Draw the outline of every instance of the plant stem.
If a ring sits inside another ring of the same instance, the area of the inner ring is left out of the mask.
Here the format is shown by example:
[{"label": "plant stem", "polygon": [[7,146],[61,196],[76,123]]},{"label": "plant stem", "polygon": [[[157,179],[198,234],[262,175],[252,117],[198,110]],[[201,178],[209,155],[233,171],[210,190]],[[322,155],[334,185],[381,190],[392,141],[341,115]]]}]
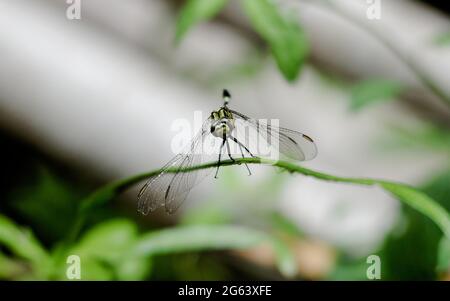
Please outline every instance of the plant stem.
[{"label": "plant stem", "polygon": [[[316,178],[321,180],[371,186],[377,185],[390,193],[404,203],[419,211],[434,221],[450,239],[450,218],[448,212],[439,204],[423,193],[411,187],[404,184],[381,180],[366,178],[354,178],[334,176],[302,167],[290,162],[282,161],[275,161],[258,158],[237,158],[233,161],[229,160],[221,161],[220,166],[227,166],[245,163],[248,164],[264,164],[276,166],[291,173],[297,173]],[[158,175],[162,170],[158,169],[156,170],[119,180],[106,185],[98,189],[81,201],[78,218],[69,237],[71,242],[75,241],[84,224],[87,214],[94,209],[105,204],[126,189],[148,178]],[[184,172],[217,167],[217,161],[207,163],[182,169],[176,168],[170,168],[164,171],[167,173]]]}]

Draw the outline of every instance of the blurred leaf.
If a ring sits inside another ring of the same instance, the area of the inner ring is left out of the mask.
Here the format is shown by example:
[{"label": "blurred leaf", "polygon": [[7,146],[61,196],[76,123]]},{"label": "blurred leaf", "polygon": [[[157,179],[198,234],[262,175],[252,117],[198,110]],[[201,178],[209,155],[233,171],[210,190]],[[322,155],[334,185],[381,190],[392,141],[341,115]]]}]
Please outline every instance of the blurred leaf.
[{"label": "blurred leaf", "polygon": [[22,229],[13,223],[11,220],[4,216],[0,215],[0,245],[4,246],[15,255],[29,261],[38,277],[46,277],[49,268],[50,258],[46,250],[41,245],[31,232],[31,231]]},{"label": "blurred leaf", "polygon": [[74,246],[68,253],[80,256],[82,267],[82,280],[109,280],[113,279],[122,280],[142,280],[148,273],[151,266],[149,259],[142,256],[127,256],[130,249],[133,248],[138,239],[138,235],[136,225],[131,221],[124,219],[115,219],[100,224],[95,227],[86,233],[80,241],[78,245]]},{"label": "blurred leaf", "polygon": [[436,268],[437,244],[439,239],[442,235],[431,221],[410,208],[404,208],[403,219],[396,228],[403,230],[399,234],[395,231],[388,236],[381,252],[382,264],[382,280],[436,280]]},{"label": "blurred leaf", "polygon": [[[450,168],[434,177],[431,181],[424,186],[423,190],[426,192],[440,203],[448,210],[450,210]],[[441,237],[439,243],[437,253],[437,267],[438,271],[450,271],[450,242],[449,238]]]},{"label": "blurred leaf", "polygon": [[207,20],[215,16],[224,6],[227,2],[227,0],[188,0],[184,7],[182,8],[177,20],[176,29],[176,42],[178,43],[183,37],[190,28],[199,22]]},{"label": "blurred leaf", "polygon": [[234,249],[247,248],[263,242],[267,238],[266,235],[255,230],[234,226],[198,225],[193,226],[187,226],[163,230],[143,235],[135,248],[135,254],[144,255],[168,254],[171,253],[192,251],[207,250]]},{"label": "blurred leaf", "polygon": [[369,80],[363,81],[353,86],[351,92],[351,109],[355,111],[359,110],[366,106],[373,104],[377,102],[388,100],[397,97],[402,91],[402,84],[390,80],[378,79]]},{"label": "blurred leaf", "polygon": [[220,225],[226,224],[230,222],[232,217],[230,216],[229,212],[226,212],[221,208],[210,206],[206,206],[208,207],[195,208],[186,212],[182,217],[181,224],[186,225]]},{"label": "blurred leaf", "polygon": [[[98,259],[90,257],[85,256],[81,258],[81,280],[86,281],[109,281],[116,280],[115,274],[113,269],[107,264]],[[59,280],[67,280],[65,273],[66,269],[66,266],[62,266],[60,270],[62,274],[60,276]]]},{"label": "blurred leaf", "polygon": [[[170,263],[169,267],[161,267],[159,271],[155,271],[154,275],[158,274],[158,279],[164,279],[188,281],[197,281],[201,280],[206,281],[228,280],[231,279],[230,272],[222,261],[223,261],[221,256],[214,256],[210,254],[192,253],[186,254],[179,254],[172,256],[166,256],[163,258],[158,258],[158,262],[169,259]],[[173,275],[162,275],[169,270],[173,270]],[[164,268],[165,271],[160,271]]]},{"label": "blurred leaf", "polygon": [[22,275],[26,272],[26,266],[21,262],[8,257],[1,253],[0,254],[0,279],[7,280],[13,280]]},{"label": "blurred leaf", "polygon": [[298,273],[297,264],[295,258],[291,250],[287,244],[281,239],[279,239],[273,236],[271,239],[271,244],[274,251],[278,268],[282,275],[288,278],[294,277]]},{"label": "blurred leaf", "polygon": [[450,221],[448,213],[436,202],[425,194],[408,186],[385,182],[381,184],[383,188],[390,192],[398,199],[402,201],[418,211],[421,212],[432,219],[443,231],[450,239]]},{"label": "blurred leaf", "polygon": [[422,190],[429,195],[444,207],[448,210],[450,210],[450,185],[448,185],[450,182],[450,165],[449,168],[440,173],[436,175],[428,182],[423,186]]},{"label": "blurred leaf", "polygon": [[283,233],[298,237],[302,236],[302,234],[300,230],[296,224],[295,224],[288,218],[282,214],[278,212],[273,212],[270,217],[271,222],[273,226],[275,229],[280,231]]},{"label": "blurred leaf", "polygon": [[278,267],[280,271],[287,276],[291,276],[292,269],[295,268],[295,262],[289,249],[282,244],[279,240],[259,231],[247,228],[235,226],[199,225],[193,226],[185,226],[153,232],[142,236],[132,252],[130,256],[150,256],[186,252],[212,250],[235,249],[246,249],[264,243],[269,243],[276,254]]},{"label": "blurred leaf", "polygon": [[450,272],[450,241],[447,237],[443,237],[440,241],[438,248],[438,253],[437,270],[440,272]]},{"label": "blurred leaf", "polygon": [[420,150],[429,150],[442,152],[450,156],[450,132],[449,130],[429,124],[418,129],[411,129],[395,126],[389,127],[390,135],[389,140],[382,143],[387,147],[406,149],[410,150],[414,148]]},{"label": "blurred leaf", "polygon": [[115,219],[99,224],[85,234],[78,245],[74,250],[75,254],[86,254],[90,256],[99,257],[111,262],[116,261],[137,237],[137,230],[135,225],[127,219]]},{"label": "blurred leaf", "polygon": [[[435,225],[428,219],[419,213],[408,208],[404,208],[404,218],[405,222],[399,225],[403,231],[399,234],[392,233],[387,239],[383,251],[383,279],[388,280],[435,280],[437,276],[436,273],[436,266],[439,266],[438,261],[438,257],[443,255],[438,255],[438,245],[443,236]],[[450,169],[433,178],[430,182],[423,186],[422,190],[444,208],[448,210],[450,209],[450,176]]]},{"label": "blurred leaf", "polygon": [[435,44],[439,46],[449,46],[450,44],[450,31],[448,31],[443,33],[442,33],[436,36],[434,40]]},{"label": "blurred leaf", "polygon": [[368,266],[369,266],[366,262],[365,257],[364,260],[358,260],[355,262],[350,263],[345,261],[341,262],[337,264],[332,272],[328,275],[326,280],[339,281],[349,281],[347,280],[358,281],[367,280],[367,274],[366,276]]},{"label": "blurred leaf", "polygon": [[305,34],[303,30],[294,18],[290,18],[281,14],[275,4],[268,0],[242,0],[245,11],[254,29],[269,45],[273,55],[281,72],[288,81],[292,81],[296,80],[308,54],[309,48],[308,42]]},{"label": "blurred leaf", "polygon": [[76,210],[76,203],[77,197],[75,191],[72,191],[67,184],[59,179],[46,168],[40,168],[37,177],[37,181],[31,185],[23,186],[11,195],[12,202],[13,206],[21,212],[32,225],[34,229],[39,229],[38,233],[42,232],[44,237],[47,237],[53,240],[60,238],[66,234],[73,220]]},{"label": "blurred leaf", "polygon": [[150,272],[152,267],[152,259],[145,257],[137,257],[135,258],[128,258],[124,260],[117,265],[116,275],[118,280],[129,281],[134,281],[146,279]]}]

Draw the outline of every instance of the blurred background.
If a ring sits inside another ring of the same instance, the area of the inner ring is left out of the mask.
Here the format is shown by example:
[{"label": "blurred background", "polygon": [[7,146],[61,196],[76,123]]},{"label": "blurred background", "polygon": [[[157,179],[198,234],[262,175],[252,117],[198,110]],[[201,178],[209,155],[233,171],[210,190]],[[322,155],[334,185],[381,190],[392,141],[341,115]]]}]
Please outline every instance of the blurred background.
[{"label": "blurred background", "polygon": [[221,105],[221,89],[228,88],[233,96],[230,107],[254,118],[278,118],[282,126],[306,133],[315,139],[319,152],[317,158],[301,165],[335,175],[361,178],[370,177],[407,183],[420,189],[450,211],[450,11],[438,1],[386,0],[273,1],[235,0],[224,1],[102,0],[61,1],[47,0],[0,0],[0,136],[2,157],[0,191],[0,279],[66,280],[67,255],[74,254],[81,258],[81,280],[229,280],[233,279],[366,280],[367,256],[374,254],[380,256],[382,280],[450,280],[449,267],[439,258],[441,232],[428,218],[404,205],[379,188],[326,182],[301,175],[292,175],[270,167],[253,165],[251,178],[243,166],[223,167],[217,180],[210,176],[193,190],[176,215],[166,215],[163,208],[146,216],[136,213],[139,184],[89,213],[78,234],[71,238],[80,201],[99,187],[112,181],[159,168],[172,158],[171,143],[174,134],[173,121],[182,118],[194,122],[194,111],[202,111],[204,117]]}]

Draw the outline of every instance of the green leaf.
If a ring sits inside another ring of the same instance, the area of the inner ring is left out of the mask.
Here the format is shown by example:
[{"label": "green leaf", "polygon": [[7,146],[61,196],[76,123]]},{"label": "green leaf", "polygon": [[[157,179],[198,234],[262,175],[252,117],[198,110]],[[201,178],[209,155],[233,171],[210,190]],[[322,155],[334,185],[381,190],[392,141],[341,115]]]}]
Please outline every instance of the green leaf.
[{"label": "green leaf", "polygon": [[98,225],[86,233],[77,246],[73,251],[75,255],[78,254],[101,258],[112,262],[118,260],[135,240],[137,236],[137,230],[135,224],[125,219],[117,219],[105,222]]},{"label": "green leaf", "polygon": [[4,216],[0,215],[0,245],[4,246],[15,255],[19,257],[27,260],[32,264],[34,271],[38,277],[44,277],[47,275],[49,267],[50,259],[49,255],[34,236],[31,231],[21,228],[14,224],[11,220]]},{"label": "green leaf", "polygon": [[193,226],[184,226],[158,231],[142,236],[132,252],[130,256],[146,256],[163,255],[175,253],[211,250],[238,249],[244,249],[256,246],[265,243],[269,243],[273,248],[276,255],[278,267],[281,273],[286,276],[291,276],[294,274],[296,265],[293,256],[288,248],[281,241],[262,232],[247,228],[236,226],[199,225]]},{"label": "green leaf", "polygon": [[[74,190],[70,185],[59,178],[48,169],[42,167],[38,169],[36,181],[25,186],[21,186],[11,194],[12,204],[26,220],[34,230],[38,234],[44,239],[55,241],[66,235],[68,230],[72,223],[76,212],[76,202],[80,197],[79,192]],[[64,218],[59,217],[64,216]]]},{"label": "green leaf", "polygon": [[356,260],[356,262],[349,263],[341,259],[334,268],[334,270],[328,275],[326,280],[333,281],[360,281],[367,280],[367,274],[366,276],[368,265],[366,262],[365,257],[364,260]]},{"label": "green leaf", "polygon": [[178,43],[183,37],[190,28],[199,22],[208,20],[216,15],[224,6],[227,2],[227,0],[188,0],[185,6],[181,10],[177,20],[176,29],[176,42]]},{"label": "green leaf", "polygon": [[195,208],[186,212],[182,217],[180,223],[184,225],[214,225],[226,224],[231,222],[232,218],[229,213],[224,211],[221,207],[206,206],[208,207]]},{"label": "green leaf", "polygon": [[170,253],[205,250],[236,249],[248,248],[262,242],[267,238],[266,235],[258,231],[236,226],[194,225],[196,226],[187,226],[168,229],[147,234],[141,237],[135,248],[135,254],[142,255],[170,254]]},{"label": "green leaf", "polygon": [[10,258],[1,253],[0,254],[0,279],[7,280],[14,280],[15,278],[20,276],[26,273],[26,266],[21,262]]},{"label": "green leaf", "polygon": [[351,109],[355,111],[359,110],[364,107],[375,103],[392,99],[399,95],[402,91],[402,86],[400,83],[388,80],[378,79],[373,79],[361,82],[353,86],[351,92]]},{"label": "green leaf", "polygon": [[[411,208],[404,208],[402,211],[402,217],[394,230],[386,238],[380,257],[382,258],[383,280],[436,280],[438,276],[436,273],[436,268],[438,264],[438,248],[439,242],[442,238],[442,233],[430,219]],[[438,174],[421,186],[421,190],[447,210],[450,209],[450,175],[450,169]]]},{"label": "green leaf", "polygon": [[282,232],[283,233],[298,237],[302,236],[302,234],[297,225],[288,218],[282,214],[278,212],[274,212],[268,217],[271,221],[272,226],[277,230]]},{"label": "green leaf", "polygon": [[298,273],[297,264],[294,255],[289,247],[283,240],[273,237],[272,237],[270,241],[275,254],[277,266],[282,275],[288,278],[294,277]]},{"label": "green leaf", "polygon": [[395,150],[396,149],[403,150],[407,149],[408,151],[413,150],[424,151],[441,152],[450,158],[450,133],[447,129],[429,124],[427,124],[419,128],[409,129],[403,127],[393,126],[389,127],[390,136],[382,142],[384,146]]},{"label": "green leaf", "polygon": [[282,15],[271,1],[267,0],[241,0],[245,11],[254,29],[269,45],[272,53],[277,63],[278,67],[284,76],[289,81],[293,81],[297,79],[300,71],[307,57],[309,50],[309,45],[305,33],[298,23],[292,18]]},{"label": "green leaf", "polygon": [[[151,266],[150,260],[141,256],[126,256],[138,240],[138,235],[136,225],[131,221],[124,219],[115,219],[99,224],[85,234],[77,245],[70,249],[67,253],[79,256],[81,260],[83,280],[110,280],[114,279],[121,280],[141,280],[145,278],[149,271]],[[59,274],[59,277],[64,279],[64,275]]]},{"label": "green leaf", "polygon": [[440,242],[438,248],[438,255],[437,270],[440,272],[450,272],[450,239],[443,237]]},{"label": "green leaf", "polygon": [[424,193],[421,192],[411,187],[404,185],[385,182],[382,182],[381,185],[384,189],[390,192],[398,199],[402,201],[418,211],[431,218],[443,231],[446,236],[450,238],[450,220],[448,212],[436,202]]},{"label": "green leaf", "polygon": [[442,33],[436,36],[434,40],[434,43],[439,46],[449,46],[450,44],[450,31],[448,31],[443,33]]}]

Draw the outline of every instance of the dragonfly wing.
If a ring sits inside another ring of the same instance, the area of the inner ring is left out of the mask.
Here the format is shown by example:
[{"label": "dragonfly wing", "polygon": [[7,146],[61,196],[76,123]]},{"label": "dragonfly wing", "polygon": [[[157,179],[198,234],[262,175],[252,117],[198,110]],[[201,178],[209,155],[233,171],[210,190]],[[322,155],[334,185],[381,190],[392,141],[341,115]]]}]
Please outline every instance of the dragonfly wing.
[{"label": "dragonfly wing", "polygon": [[[232,112],[236,122],[236,127],[242,140],[249,140],[247,128],[256,132],[256,137],[249,139],[261,139],[265,142],[278,150],[281,156],[298,161],[305,161],[313,159],[317,154],[317,148],[313,140],[308,136],[302,133],[292,130],[271,125],[264,121],[254,119],[236,111],[230,110]],[[260,156],[262,154],[256,151],[256,154]],[[258,141],[256,145],[258,145],[262,141]]]},{"label": "dragonfly wing", "polygon": [[193,166],[205,163],[209,160],[209,155],[203,151],[206,143],[210,142],[213,137],[210,133],[211,120],[209,119],[204,122],[202,128],[183,152],[177,155],[163,167],[158,175],[150,178],[142,188],[138,197],[138,211],[144,214],[153,211],[159,207],[164,206],[168,213],[173,213],[181,204],[186,198],[190,190],[212,171],[211,169],[205,169],[185,171]]},{"label": "dragonfly wing", "polygon": [[[200,182],[208,175],[212,172],[212,169],[208,168],[204,169],[191,170],[187,172],[178,172],[174,175],[169,187],[168,188],[165,193],[165,209],[167,213],[171,214],[175,212],[186,198],[191,189]],[[210,128],[209,124],[207,130],[201,138],[197,140],[191,152],[184,160],[180,165],[180,170],[188,169],[191,167],[200,165],[211,161],[210,157],[205,151],[205,145],[215,138],[210,133]]]},{"label": "dragonfly wing", "polygon": [[159,207],[164,206],[164,195],[166,190],[175,174],[169,173],[167,169],[174,168],[180,165],[185,157],[183,154],[178,154],[163,167],[161,169],[160,173],[148,179],[144,186],[141,189],[138,196],[138,211],[145,215],[155,210]]}]

